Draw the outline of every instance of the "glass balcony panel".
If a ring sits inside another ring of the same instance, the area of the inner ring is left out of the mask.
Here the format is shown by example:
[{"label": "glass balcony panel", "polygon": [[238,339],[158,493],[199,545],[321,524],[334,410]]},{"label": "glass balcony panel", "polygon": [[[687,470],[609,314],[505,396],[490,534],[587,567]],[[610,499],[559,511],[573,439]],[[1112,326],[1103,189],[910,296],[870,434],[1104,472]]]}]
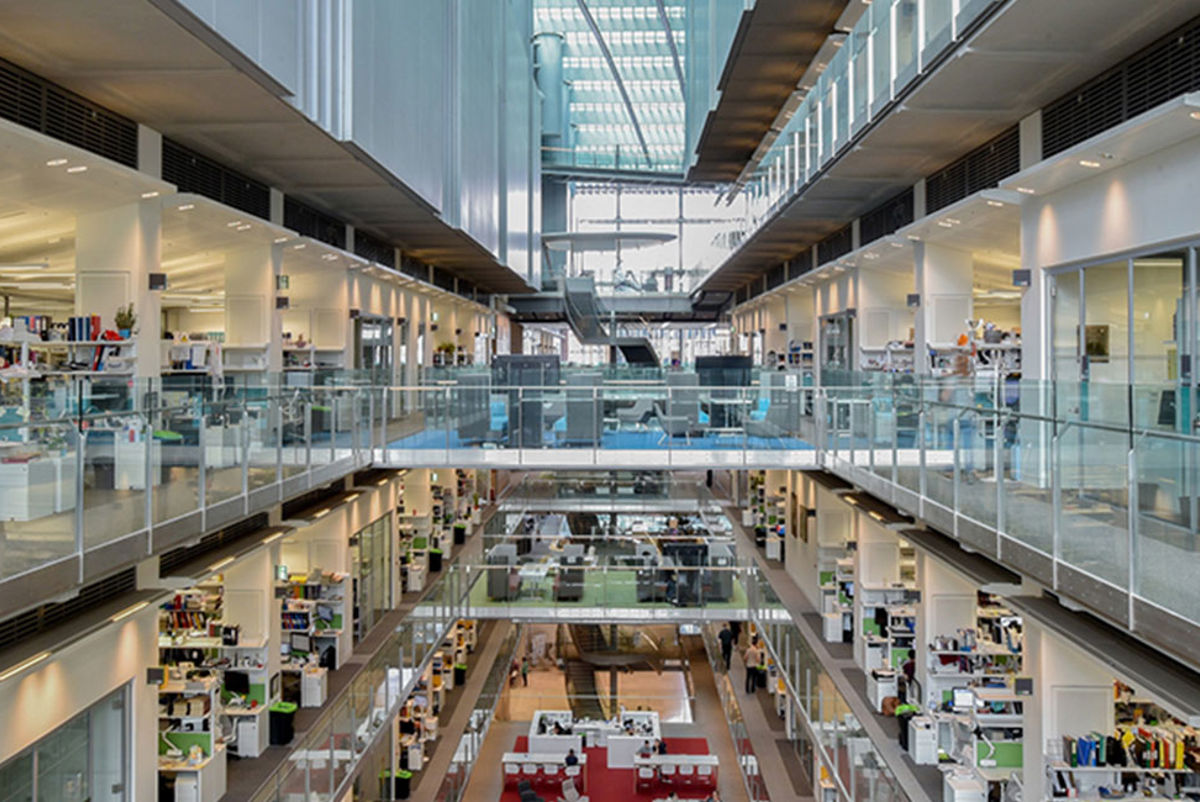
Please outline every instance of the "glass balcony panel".
[{"label": "glass balcony panel", "polygon": [[893,21],[895,28],[894,42],[895,52],[895,82],[894,89],[897,93],[904,86],[916,75],[918,36],[917,38],[918,15],[917,0],[896,0],[894,4],[894,14]]},{"label": "glass balcony panel", "polygon": [[1128,579],[1128,470],[1129,438],[1127,433],[1093,428],[1076,424],[1059,433],[1057,473],[1060,487],[1059,558],[1080,570],[1124,588]]},{"label": "glass balcony panel", "polygon": [[958,491],[959,511],[986,526],[995,528],[997,523],[996,458],[996,438],[1003,438],[1003,430],[996,414],[983,411],[964,411],[958,418],[959,436],[957,454],[960,486]]},{"label": "glass balcony panel", "polygon": [[[4,478],[4,491],[0,496],[0,578],[12,576],[68,556],[76,551],[76,504],[78,463],[81,441],[76,426],[68,422],[56,422],[32,426],[0,425],[0,440],[11,450],[5,453],[29,455],[28,459],[10,459],[0,464],[0,473]],[[97,544],[125,533],[98,521],[90,543]]]},{"label": "glass balcony panel", "polygon": [[959,410],[951,404],[960,399],[964,392],[948,385],[926,387],[927,400],[931,394],[936,401],[927,401],[925,408],[926,429],[925,434],[925,492],[930,499],[950,509],[954,508],[955,423]]},{"label": "glass balcony panel", "polygon": [[883,2],[872,3],[870,10],[872,71],[873,92],[870,101],[874,111],[891,98],[891,6]]},{"label": "glass balcony panel", "polygon": [[[1053,430],[1050,422],[1027,418],[1009,418],[1004,425],[1001,458],[1003,474],[1003,511],[1004,533],[1048,555],[1053,553],[1053,534],[1051,522],[1054,516],[1054,502],[1051,469],[1052,450],[1050,446]],[[1037,394],[1023,389],[1022,396],[1027,401],[1036,399]]]},{"label": "glass balcony panel", "polygon": [[1200,589],[1194,579],[1200,569],[1200,552],[1197,548],[1197,529],[1195,521],[1197,498],[1196,487],[1198,443],[1194,438],[1173,438],[1151,434],[1140,437],[1135,441],[1134,456],[1137,487],[1137,537],[1134,545],[1135,567],[1135,593],[1191,621],[1200,620]]},{"label": "glass balcony panel", "polygon": [[[925,14],[925,33],[923,47],[932,46],[939,49],[948,43],[953,16],[953,0],[922,0]],[[926,61],[933,54],[926,54]]]},{"label": "glass balcony panel", "polygon": [[248,489],[252,490],[273,484],[277,481],[280,455],[278,435],[279,409],[275,399],[252,400],[245,403],[245,411],[248,445],[246,459],[248,463]]},{"label": "glass balcony panel", "polygon": [[243,420],[245,411],[240,402],[217,402],[204,404],[203,449],[206,490],[206,504],[211,505],[241,495],[243,488],[243,468],[245,457]]},{"label": "glass balcony panel", "polygon": [[[114,538],[146,528],[146,495],[147,481],[155,485],[155,496],[168,494],[164,468],[166,443],[159,433],[150,431],[145,418],[139,414],[94,421],[87,430],[83,464],[84,476],[84,547],[92,548]],[[195,498],[185,493],[181,503],[183,509],[195,509]],[[148,470],[147,459],[153,460]]]}]

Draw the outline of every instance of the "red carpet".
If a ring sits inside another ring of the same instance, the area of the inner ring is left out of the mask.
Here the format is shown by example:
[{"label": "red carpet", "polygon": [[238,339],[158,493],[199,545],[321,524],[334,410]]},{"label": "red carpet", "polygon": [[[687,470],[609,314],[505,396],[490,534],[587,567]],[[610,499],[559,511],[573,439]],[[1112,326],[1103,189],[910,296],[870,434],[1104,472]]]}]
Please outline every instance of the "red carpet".
[{"label": "red carpet", "polygon": [[[631,769],[607,769],[606,764],[606,748],[586,748],[588,781],[586,794],[591,802],[649,802],[666,797],[669,792],[664,789],[638,793],[635,789],[635,771]],[[709,754],[710,751],[705,738],[665,738],[669,754]],[[539,795],[550,802],[560,797],[559,790],[544,786],[535,788]],[[520,802],[520,795],[513,789],[506,789],[500,798],[500,802]],[[527,736],[518,736],[511,751],[520,752],[527,750],[528,742]],[[682,798],[702,798],[707,791],[696,790],[692,791],[679,791]]]}]

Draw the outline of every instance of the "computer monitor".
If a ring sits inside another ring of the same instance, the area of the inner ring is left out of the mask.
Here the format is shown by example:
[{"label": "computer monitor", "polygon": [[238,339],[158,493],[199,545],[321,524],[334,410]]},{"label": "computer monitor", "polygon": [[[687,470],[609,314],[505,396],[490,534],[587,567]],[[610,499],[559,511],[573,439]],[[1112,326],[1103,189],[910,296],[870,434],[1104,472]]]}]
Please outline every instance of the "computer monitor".
[{"label": "computer monitor", "polygon": [[280,645],[280,651],[282,656],[286,657],[290,655],[292,648],[290,642],[285,642]]},{"label": "computer monitor", "polygon": [[248,696],[250,689],[250,681],[248,673],[239,671],[226,671],[224,674],[224,687],[227,693],[243,697]]},{"label": "computer monitor", "polygon": [[954,709],[963,710],[971,710],[974,706],[974,692],[969,688],[963,687],[952,689],[952,694],[951,705]]},{"label": "computer monitor", "polygon": [[1028,677],[1016,677],[1013,681],[1013,686],[1015,695],[1022,696],[1032,696],[1034,692],[1034,682],[1032,678]]},{"label": "computer monitor", "polygon": [[290,640],[291,649],[296,652],[310,653],[312,650],[311,640],[308,634],[300,633],[292,633]]},{"label": "computer monitor", "polygon": [[315,611],[317,619],[330,624],[334,618],[334,610],[330,605],[318,604]]}]

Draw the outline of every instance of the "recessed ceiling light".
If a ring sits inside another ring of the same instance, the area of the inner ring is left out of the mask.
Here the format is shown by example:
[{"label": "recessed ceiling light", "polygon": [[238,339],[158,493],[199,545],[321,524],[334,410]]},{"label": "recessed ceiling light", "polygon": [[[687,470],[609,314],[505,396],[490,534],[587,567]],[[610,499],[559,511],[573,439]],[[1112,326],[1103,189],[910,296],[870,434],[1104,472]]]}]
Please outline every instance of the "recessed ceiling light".
[{"label": "recessed ceiling light", "polygon": [[88,170],[88,166],[84,165],[75,165],[77,166],[68,167],[66,172],[74,174],[75,173],[80,173],[84,172]]},{"label": "recessed ceiling light", "polygon": [[1200,111],[1192,111],[1189,116],[1193,119],[1196,120],[1200,120]]},{"label": "recessed ceiling light", "polygon": [[227,227],[231,228],[235,228],[243,224],[241,220],[235,220],[227,223]]},{"label": "recessed ceiling light", "polygon": [[0,683],[47,659],[51,656],[51,652],[47,650],[31,657],[11,667],[0,674]]},{"label": "recessed ceiling light", "polygon": [[956,218],[948,217],[944,219],[952,225],[958,225],[961,221]]},{"label": "recessed ceiling light", "polygon": [[937,221],[937,225],[944,228],[951,228],[954,226],[951,222],[944,220]]},{"label": "recessed ceiling light", "polygon": [[921,238],[918,235],[914,234],[908,234],[907,237],[910,241],[920,241]]},{"label": "recessed ceiling light", "polygon": [[285,236],[280,236],[282,237],[277,237],[273,240],[275,244],[280,244],[286,242],[289,238]]},{"label": "recessed ceiling light", "polygon": [[148,199],[158,197],[160,193],[157,191],[149,191],[141,193],[141,197],[144,199]]},{"label": "recessed ceiling light", "polygon": [[188,203],[190,204],[183,204],[178,206],[177,209],[180,211],[188,211],[194,209],[196,205]]},{"label": "recessed ceiling light", "polygon": [[1036,190],[1026,187],[1017,187],[1016,191],[1023,194],[1032,195],[1036,194]]},{"label": "recessed ceiling light", "polygon": [[902,248],[904,247],[903,243],[899,242],[891,242],[890,245],[894,248],[898,248],[896,249]]},{"label": "recessed ceiling light", "polygon": [[337,255],[330,253],[322,255],[322,259],[328,261],[333,261],[337,259]]},{"label": "recessed ceiling light", "polygon": [[244,231],[248,230],[252,228],[252,224],[244,224],[237,226],[237,231]]},{"label": "recessed ceiling light", "polygon": [[304,243],[300,243],[292,247],[296,250],[298,250],[306,248],[306,244]]},{"label": "recessed ceiling light", "polygon": [[1079,165],[1083,167],[1093,169],[1100,168],[1101,166],[1100,162],[1084,159],[1079,161]]},{"label": "recessed ceiling light", "polygon": [[1005,205],[1003,202],[995,200],[987,200],[986,202],[988,206],[999,208]]},{"label": "recessed ceiling light", "polygon": [[56,167],[64,165],[68,163],[68,159],[64,158],[58,158],[49,160],[45,163],[47,167]]}]

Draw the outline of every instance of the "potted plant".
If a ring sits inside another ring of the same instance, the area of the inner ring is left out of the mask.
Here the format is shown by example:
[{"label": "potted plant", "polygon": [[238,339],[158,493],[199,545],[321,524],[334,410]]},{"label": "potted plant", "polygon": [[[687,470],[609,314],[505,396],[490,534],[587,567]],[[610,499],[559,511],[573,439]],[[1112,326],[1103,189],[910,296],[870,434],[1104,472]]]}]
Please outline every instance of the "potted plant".
[{"label": "potted plant", "polygon": [[136,316],[134,310],[134,306],[131,301],[127,306],[119,306],[114,316],[114,323],[119,333],[121,338],[127,340],[132,336],[132,331],[136,323]]},{"label": "potted plant", "polygon": [[472,525],[476,526],[480,525],[482,518],[482,511],[480,501],[480,495],[477,493],[473,493],[473,503],[470,515],[470,518]]}]

